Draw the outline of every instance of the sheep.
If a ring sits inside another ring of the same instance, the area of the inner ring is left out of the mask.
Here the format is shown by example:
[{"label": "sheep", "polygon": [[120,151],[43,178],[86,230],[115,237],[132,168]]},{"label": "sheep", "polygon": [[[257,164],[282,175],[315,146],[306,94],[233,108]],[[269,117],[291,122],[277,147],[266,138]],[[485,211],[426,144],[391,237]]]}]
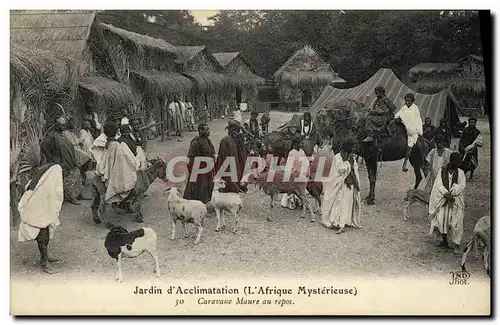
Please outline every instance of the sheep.
[{"label": "sheep", "polygon": [[260,173],[256,175],[251,174],[247,175],[248,179],[248,182],[253,183],[262,189],[265,193],[271,197],[269,213],[267,217],[267,221],[272,221],[272,213],[274,206],[275,197],[279,194],[294,194],[301,200],[303,208],[303,219],[305,216],[305,209],[307,208],[310,212],[311,217],[310,221],[314,223],[316,217],[311,204],[306,197],[306,192],[307,182],[299,181],[295,181],[295,176],[292,175],[290,181],[284,181],[285,170],[279,170],[274,171],[274,178],[272,181],[268,181],[268,171]]},{"label": "sheep", "polygon": [[203,230],[203,224],[207,214],[207,207],[203,202],[196,200],[186,200],[178,195],[178,191],[176,187],[172,187],[166,191],[169,191],[169,195],[167,201],[168,210],[171,217],[172,225],[172,235],[171,240],[175,239],[176,220],[181,220],[184,230],[186,239],[188,236],[186,228],[186,223],[193,223],[198,229],[198,233],[195,242],[196,245],[199,241]]},{"label": "sheep", "polygon": [[479,253],[479,249],[478,251],[480,245],[484,247],[484,250],[482,258],[484,262],[484,265],[487,275],[490,276],[491,272],[490,256],[491,252],[491,236],[490,215],[484,216],[478,220],[473,231],[473,238],[464,249],[461,262],[461,268],[463,272],[466,272],[465,264],[467,255],[474,246],[476,249],[476,257]]},{"label": "sheep", "polygon": [[418,201],[427,205],[429,204],[429,197],[430,197],[429,193],[419,189],[409,189],[407,192],[405,199],[409,203],[405,206],[404,211],[404,220],[407,221],[409,220],[409,216],[408,211],[411,205],[416,202]]},{"label": "sheep", "polygon": [[104,245],[109,255],[116,260],[118,269],[117,272],[116,279],[120,284],[123,280],[123,276],[121,267],[122,259],[125,258],[135,258],[137,257],[146,251],[154,258],[155,264],[155,270],[156,276],[160,276],[160,271],[157,252],[156,250],[157,240],[157,235],[153,229],[145,227],[129,232],[124,228],[120,226],[113,226],[106,237]]},{"label": "sheep", "polygon": [[[224,181],[220,180],[218,181],[214,181],[214,186],[210,203],[214,208],[216,213],[217,219],[217,224],[216,231],[220,231],[221,229],[225,229],[226,226],[224,217],[224,213],[226,210],[230,212],[234,215],[235,223],[235,227],[233,231],[235,234],[238,230],[238,213],[243,207],[243,202],[238,193],[225,192],[225,193],[219,191],[220,185],[224,183]],[[222,219],[222,225],[220,224]]]}]

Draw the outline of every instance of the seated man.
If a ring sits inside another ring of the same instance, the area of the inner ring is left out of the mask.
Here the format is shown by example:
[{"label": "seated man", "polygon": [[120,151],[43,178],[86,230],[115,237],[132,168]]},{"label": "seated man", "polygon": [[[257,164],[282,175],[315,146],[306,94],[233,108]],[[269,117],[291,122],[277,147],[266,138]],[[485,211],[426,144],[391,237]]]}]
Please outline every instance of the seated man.
[{"label": "seated man", "polygon": [[418,106],[414,104],[415,98],[412,93],[405,94],[405,104],[395,116],[396,121],[404,124],[407,132],[407,148],[405,157],[402,168],[404,172],[408,171],[407,167],[407,163],[412,151],[414,145],[417,143],[418,137],[422,135],[422,122]]},{"label": "seated man", "polygon": [[379,86],[374,89],[376,96],[377,96],[372,106],[365,119],[365,129],[367,136],[362,142],[373,142],[381,136],[388,124],[392,121],[394,117],[394,113],[396,109],[394,105],[391,101],[385,94],[385,89],[381,86]]}]

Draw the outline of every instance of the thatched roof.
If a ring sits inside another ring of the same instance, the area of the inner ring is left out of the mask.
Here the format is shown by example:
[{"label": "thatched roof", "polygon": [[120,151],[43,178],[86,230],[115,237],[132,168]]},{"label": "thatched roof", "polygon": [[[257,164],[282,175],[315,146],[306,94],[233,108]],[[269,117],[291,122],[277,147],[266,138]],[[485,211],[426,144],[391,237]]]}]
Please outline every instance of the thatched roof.
[{"label": "thatched roof", "polygon": [[277,82],[289,87],[295,88],[305,86],[324,86],[336,83],[344,83],[345,81],[331,68],[330,64],[326,63],[310,46],[307,46],[298,51],[277,70],[273,76],[273,79]]},{"label": "thatched roof", "polygon": [[116,107],[126,107],[134,102],[133,94],[129,86],[123,84],[107,78],[99,77],[84,77],[78,80],[78,86],[83,89],[89,91],[92,95],[94,103],[94,106],[107,108],[111,106]]},{"label": "thatched roof", "polygon": [[136,47],[137,51],[142,51],[146,49],[153,51],[158,51],[168,55],[175,59],[176,55],[176,47],[169,43],[161,39],[151,37],[133,32],[118,28],[110,24],[100,23],[99,25],[102,29],[110,32],[119,37],[123,41]]},{"label": "thatched roof", "polygon": [[162,97],[163,95],[183,93],[189,93],[193,86],[192,80],[178,73],[172,73],[162,72],[162,73],[146,71],[136,71],[132,70],[130,73],[130,79],[132,86],[142,94],[150,94],[157,97]]},{"label": "thatched roof", "polygon": [[50,51],[33,48],[28,48],[16,44],[12,44],[10,50],[10,80],[13,88],[18,89],[23,93],[21,94],[27,102],[31,100],[37,101],[45,99],[45,98],[67,90],[74,90],[77,78],[77,72],[73,65],[73,61],[63,56],[57,54]]},{"label": "thatched roof", "polygon": [[224,53],[212,53],[213,57],[218,61],[220,65],[226,69],[229,69],[230,65],[238,58],[242,61],[253,74],[249,73],[241,73],[235,74],[227,73],[228,76],[233,84],[242,87],[255,87],[259,85],[263,85],[265,83],[265,79],[259,76],[257,69],[251,64],[249,62],[242,54],[241,52],[226,52]]},{"label": "thatched roof", "polygon": [[72,59],[78,61],[82,58],[91,27],[95,19],[95,11],[87,10],[13,10],[10,14],[10,36],[11,44],[20,44],[30,48],[45,49]]},{"label": "thatched roof", "polygon": [[183,73],[183,75],[193,80],[197,90],[200,92],[213,91],[217,91],[227,87],[231,86],[231,79],[224,75],[219,73],[213,72],[199,72],[195,73]]},{"label": "thatched roof", "polygon": [[181,64],[182,66],[183,75],[189,78],[193,81],[195,87],[198,92],[203,92],[212,91],[221,92],[226,88],[231,86],[231,79],[221,73],[225,70],[214,57],[210,54],[205,46],[177,46],[177,53],[178,57],[177,62]]},{"label": "thatched roof", "polygon": [[486,91],[486,87],[484,79],[475,79],[452,77],[445,77],[443,78],[435,78],[431,79],[419,80],[415,83],[415,87],[418,91],[426,93],[434,93],[450,87],[455,94],[467,92],[475,94],[484,94]]},{"label": "thatched roof", "polygon": [[221,65],[221,66],[225,67],[237,57],[240,53],[241,52],[227,52],[223,53],[214,53],[212,54],[215,58]]},{"label": "thatched roof", "polygon": [[461,65],[457,63],[422,63],[413,67],[409,70],[411,79],[412,78],[417,75],[428,75],[442,73],[447,74],[461,69]]},{"label": "thatched roof", "polygon": [[186,63],[192,60],[200,53],[206,49],[206,47],[204,46],[176,46],[177,58],[176,62],[182,63]]}]

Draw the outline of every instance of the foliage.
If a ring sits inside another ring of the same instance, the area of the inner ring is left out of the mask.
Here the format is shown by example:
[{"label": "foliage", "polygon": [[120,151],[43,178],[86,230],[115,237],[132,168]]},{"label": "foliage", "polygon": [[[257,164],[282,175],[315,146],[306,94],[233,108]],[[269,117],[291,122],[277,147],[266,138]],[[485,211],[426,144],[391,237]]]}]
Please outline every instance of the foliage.
[{"label": "foliage", "polygon": [[478,13],[473,11],[329,11],[297,10],[279,11],[259,10],[222,10],[212,18],[213,26],[200,27],[189,12],[183,11],[107,11],[98,15],[100,19],[122,28],[164,39],[176,45],[205,45],[212,52],[242,52],[263,76],[270,77],[298,50],[310,44],[318,53],[347,83],[344,87],[352,87],[365,81],[380,68],[391,68],[399,77],[411,67],[423,62],[455,62],[466,55],[475,54],[481,55],[482,51]]}]

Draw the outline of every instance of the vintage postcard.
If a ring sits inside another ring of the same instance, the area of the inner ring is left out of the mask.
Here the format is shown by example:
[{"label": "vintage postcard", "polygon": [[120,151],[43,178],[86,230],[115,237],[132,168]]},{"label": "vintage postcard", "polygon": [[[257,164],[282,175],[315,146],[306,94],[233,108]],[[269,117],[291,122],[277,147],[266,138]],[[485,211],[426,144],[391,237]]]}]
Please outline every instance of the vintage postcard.
[{"label": "vintage postcard", "polygon": [[491,17],[489,11],[449,10],[10,10],[10,311],[12,315],[464,315],[491,315],[491,125]]}]

